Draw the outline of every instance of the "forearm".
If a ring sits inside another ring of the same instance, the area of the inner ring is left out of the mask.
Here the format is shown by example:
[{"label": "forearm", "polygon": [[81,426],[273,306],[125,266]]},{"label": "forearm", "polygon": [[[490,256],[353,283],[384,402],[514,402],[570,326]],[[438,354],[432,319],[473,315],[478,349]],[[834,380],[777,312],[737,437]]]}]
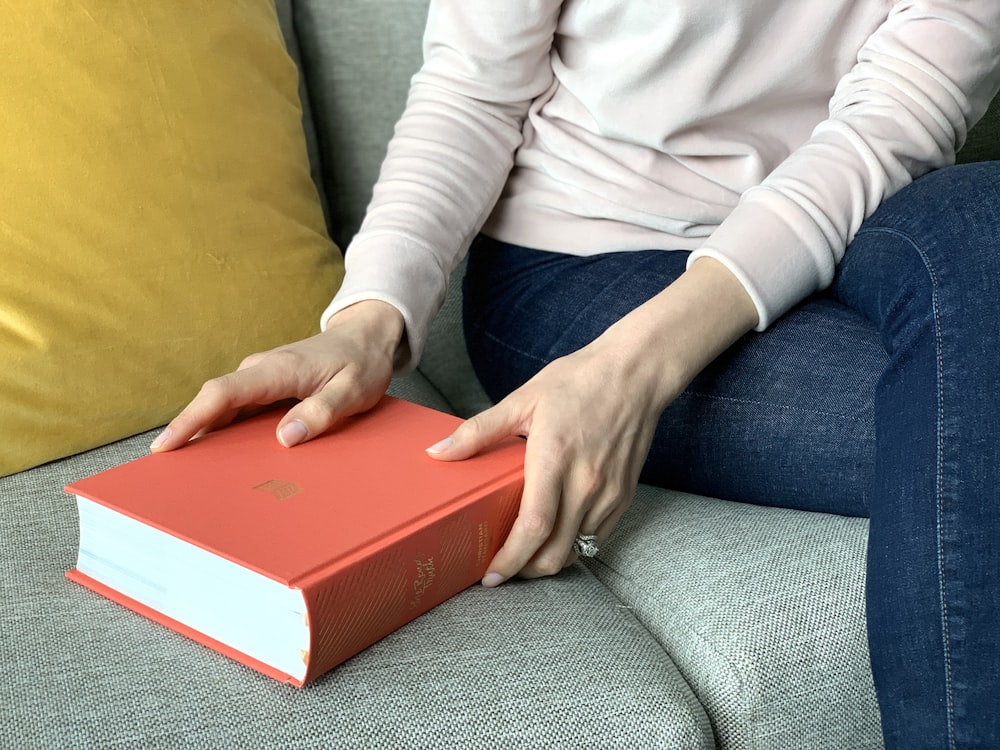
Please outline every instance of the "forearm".
[{"label": "forearm", "polygon": [[760,184],[744,191],[739,204],[691,258],[713,256],[725,261],[740,276],[756,302],[761,330],[807,295],[830,284],[843,253],[864,220],[891,195],[925,172],[952,163],[971,123],[981,117],[1000,86],[1000,4],[994,0],[894,2],[887,18],[857,53],[857,63],[843,75],[829,104],[829,117]]},{"label": "forearm", "polygon": [[522,141],[522,124],[531,102],[551,85],[552,75],[549,53],[561,3],[557,0],[506,0],[467,0],[461,3],[434,0],[429,7],[424,64],[413,79],[406,108],[397,124],[364,221],[346,252],[346,275],[340,291],[323,318],[362,299],[380,299],[400,309],[406,321],[406,336],[397,358],[397,371],[405,371],[418,360],[432,319],[443,302],[449,276],[497,200],[513,164],[513,155]]}]

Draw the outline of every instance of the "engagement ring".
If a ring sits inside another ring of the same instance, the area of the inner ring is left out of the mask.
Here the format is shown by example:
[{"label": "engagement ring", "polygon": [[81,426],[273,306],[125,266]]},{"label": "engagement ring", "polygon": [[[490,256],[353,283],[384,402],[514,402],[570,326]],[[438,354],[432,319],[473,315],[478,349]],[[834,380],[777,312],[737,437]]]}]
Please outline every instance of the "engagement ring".
[{"label": "engagement ring", "polygon": [[596,542],[597,537],[593,535],[578,534],[575,539],[573,545],[574,552],[579,556],[588,558],[596,556],[600,550]]}]

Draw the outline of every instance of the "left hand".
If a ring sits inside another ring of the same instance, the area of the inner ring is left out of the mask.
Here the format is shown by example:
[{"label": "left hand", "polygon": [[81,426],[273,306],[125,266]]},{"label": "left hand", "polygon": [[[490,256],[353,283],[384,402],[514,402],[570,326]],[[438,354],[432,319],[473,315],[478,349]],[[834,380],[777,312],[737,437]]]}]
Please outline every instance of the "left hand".
[{"label": "left hand", "polygon": [[698,261],[668,288],[627,315],[586,347],[554,361],[495,406],[464,422],[451,436],[428,449],[429,455],[442,460],[461,460],[508,436],[526,435],[525,482],[519,513],[507,539],[492,561],[482,584],[493,587],[513,576],[534,577],[555,574],[574,561],[573,543],[577,534],[596,535],[600,545],[631,502],[658,420],[664,409],[711,360],[757,324],[756,308],[738,280],[719,262],[707,258]]},{"label": "left hand", "polygon": [[636,377],[622,357],[616,357],[607,342],[599,341],[568,356],[555,360],[497,405],[464,422],[447,440],[430,451],[433,457],[452,461],[466,458],[507,436],[527,435],[524,490],[518,516],[504,546],[493,559],[485,584],[499,583],[516,574],[528,578],[555,574],[576,559],[572,549],[577,533],[594,534],[603,542],[632,499],[663,404],[655,386]]}]

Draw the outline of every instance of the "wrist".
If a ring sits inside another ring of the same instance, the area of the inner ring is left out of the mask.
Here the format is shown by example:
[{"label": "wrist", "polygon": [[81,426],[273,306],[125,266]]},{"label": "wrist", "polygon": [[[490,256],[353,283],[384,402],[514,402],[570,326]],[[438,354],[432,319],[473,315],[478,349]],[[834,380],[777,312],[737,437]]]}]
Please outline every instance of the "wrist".
[{"label": "wrist", "polygon": [[325,331],[343,326],[351,326],[364,335],[369,342],[392,353],[400,346],[405,329],[405,323],[402,315],[396,307],[380,300],[363,300],[352,304],[336,312],[327,319],[324,327]]},{"label": "wrist", "polygon": [[594,344],[610,343],[615,348],[624,368],[635,376],[648,379],[656,393],[657,401],[664,408],[713,360],[757,325],[758,314],[751,298],[737,278],[722,264],[712,258],[701,258],[664,290],[613,325]]},{"label": "wrist", "polygon": [[755,329],[759,321],[758,310],[750,295],[734,273],[729,270],[723,263],[710,257],[701,257],[694,262],[678,281],[691,285],[693,294],[701,300],[703,311],[711,317],[714,325],[721,326],[720,334],[733,342],[748,331]]}]

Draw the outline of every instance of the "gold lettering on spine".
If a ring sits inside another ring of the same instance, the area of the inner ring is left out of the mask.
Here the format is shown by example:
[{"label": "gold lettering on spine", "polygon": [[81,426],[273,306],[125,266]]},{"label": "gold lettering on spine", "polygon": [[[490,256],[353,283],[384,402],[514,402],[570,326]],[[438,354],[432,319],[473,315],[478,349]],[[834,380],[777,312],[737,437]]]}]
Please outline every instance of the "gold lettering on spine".
[{"label": "gold lettering on spine", "polygon": [[489,553],[490,541],[490,530],[488,521],[484,521],[478,524],[477,563],[481,565],[486,562]]},{"label": "gold lettering on spine", "polygon": [[413,598],[410,602],[410,606],[413,608],[420,606],[421,601],[425,593],[432,585],[436,575],[435,562],[433,557],[429,557],[423,560],[419,559],[414,560],[416,567],[416,574],[412,584]]}]

